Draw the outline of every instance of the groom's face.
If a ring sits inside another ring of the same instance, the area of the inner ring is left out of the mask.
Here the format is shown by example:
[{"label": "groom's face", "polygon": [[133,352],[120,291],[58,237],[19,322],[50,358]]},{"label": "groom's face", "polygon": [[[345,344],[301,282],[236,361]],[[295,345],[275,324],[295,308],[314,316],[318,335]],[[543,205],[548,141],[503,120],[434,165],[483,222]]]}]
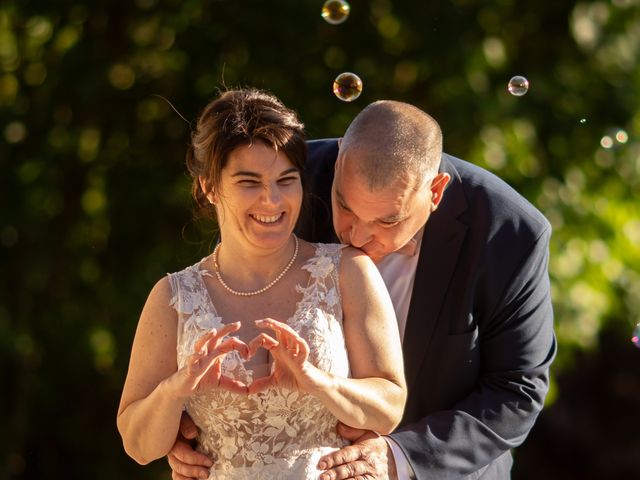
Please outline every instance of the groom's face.
[{"label": "groom's face", "polygon": [[407,244],[423,226],[441,198],[440,191],[435,196],[432,187],[436,183],[443,183],[438,180],[440,175],[433,179],[420,180],[414,175],[406,173],[391,181],[387,186],[372,190],[357,169],[357,158],[341,152],[336,163],[334,180],[332,188],[332,207],[334,228],[341,242],[360,248],[376,262]]}]

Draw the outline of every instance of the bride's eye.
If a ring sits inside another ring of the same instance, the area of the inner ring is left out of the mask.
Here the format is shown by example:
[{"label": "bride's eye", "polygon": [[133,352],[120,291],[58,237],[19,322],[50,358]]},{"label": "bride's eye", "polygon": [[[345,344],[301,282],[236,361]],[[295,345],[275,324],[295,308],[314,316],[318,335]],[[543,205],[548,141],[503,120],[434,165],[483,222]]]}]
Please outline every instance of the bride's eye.
[{"label": "bride's eye", "polygon": [[295,176],[288,176],[286,177],[280,178],[278,181],[279,184],[284,185],[290,185],[297,181],[299,177]]},{"label": "bride's eye", "polygon": [[236,183],[239,185],[245,187],[254,187],[259,185],[261,183],[257,181],[250,179],[243,179]]}]

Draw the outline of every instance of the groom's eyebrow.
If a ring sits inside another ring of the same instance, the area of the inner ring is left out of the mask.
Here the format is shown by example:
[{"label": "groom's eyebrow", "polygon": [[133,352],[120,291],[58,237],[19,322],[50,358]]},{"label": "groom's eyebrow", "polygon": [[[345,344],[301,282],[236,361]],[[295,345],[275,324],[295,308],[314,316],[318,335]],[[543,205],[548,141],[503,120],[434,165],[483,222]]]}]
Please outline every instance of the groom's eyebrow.
[{"label": "groom's eyebrow", "polygon": [[[386,217],[378,217],[373,221],[379,222],[390,223],[399,222],[407,218],[408,215],[401,213],[393,213],[395,214],[390,214]],[[338,201],[341,207],[349,212],[354,213],[348,205],[340,191],[336,188],[335,192],[337,201]]]},{"label": "groom's eyebrow", "polygon": [[336,197],[341,207],[346,210],[351,212],[351,210],[348,206],[342,194],[336,189],[335,191]]}]

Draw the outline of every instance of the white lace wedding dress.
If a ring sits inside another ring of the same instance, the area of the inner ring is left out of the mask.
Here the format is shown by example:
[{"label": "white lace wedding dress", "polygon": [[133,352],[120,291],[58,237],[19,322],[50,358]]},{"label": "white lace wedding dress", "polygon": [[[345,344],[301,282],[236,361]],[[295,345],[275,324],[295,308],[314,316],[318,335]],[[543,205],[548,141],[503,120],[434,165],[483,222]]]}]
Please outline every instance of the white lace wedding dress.
[{"label": "white lace wedding dress", "polygon": [[[335,432],[337,420],[315,397],[294,391],[272,387],[258,394],[242,395],[220,390],[213,390],[193,396],[186,405],[187,411],[200,429],[198,448],[213,459],[215,465],[211,470],[210,479],[316,479],[320,473],[316,467],[319,457],[346,444]],[[295,313],[287,322],[306,340],[310,348],[309,360],[320,369],[345,377],[349,375],[349,367],[342,326],[342,312],[338,278],[338,269],[343,245],[334,244],[315,244],[315,254],[302,268],[310,272],[307,286],[298,285],[296,289],[301,295]],[[171,304],[179,314],[177,355],[179,368],[193,352],[194,343],[206,332],[223,324],[222,318],[218,315],[204,283],[203,276],[212,274],[202,267],[203,261],[169,276],[173,292]],[[223,373],[248,384],[252,379],[252,371],[245,368],[237,352],[233,351],[223,361]]]}]

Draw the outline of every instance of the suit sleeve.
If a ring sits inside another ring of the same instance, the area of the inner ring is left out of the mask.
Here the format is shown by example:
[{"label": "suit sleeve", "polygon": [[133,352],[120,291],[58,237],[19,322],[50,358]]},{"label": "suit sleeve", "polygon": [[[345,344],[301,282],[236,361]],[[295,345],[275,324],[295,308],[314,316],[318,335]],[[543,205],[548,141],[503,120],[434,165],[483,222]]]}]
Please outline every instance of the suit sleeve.
[{"label": "suit sleeve", "polygon": [[551,227],[547,227],[520,261],[492,312],[481,312],[478,322],[481,357],[481,373],[474,389],[448,410],[433,412],[415,423],[403,426],[390,436],[401,446],[416,474],[416,478],[429,480],[461,478],[482,469],[507,451],[521,444],[527,436],[542,408],[549,384],[549,367],[555,355],[556,349],[548,272],[548,249]]}]

